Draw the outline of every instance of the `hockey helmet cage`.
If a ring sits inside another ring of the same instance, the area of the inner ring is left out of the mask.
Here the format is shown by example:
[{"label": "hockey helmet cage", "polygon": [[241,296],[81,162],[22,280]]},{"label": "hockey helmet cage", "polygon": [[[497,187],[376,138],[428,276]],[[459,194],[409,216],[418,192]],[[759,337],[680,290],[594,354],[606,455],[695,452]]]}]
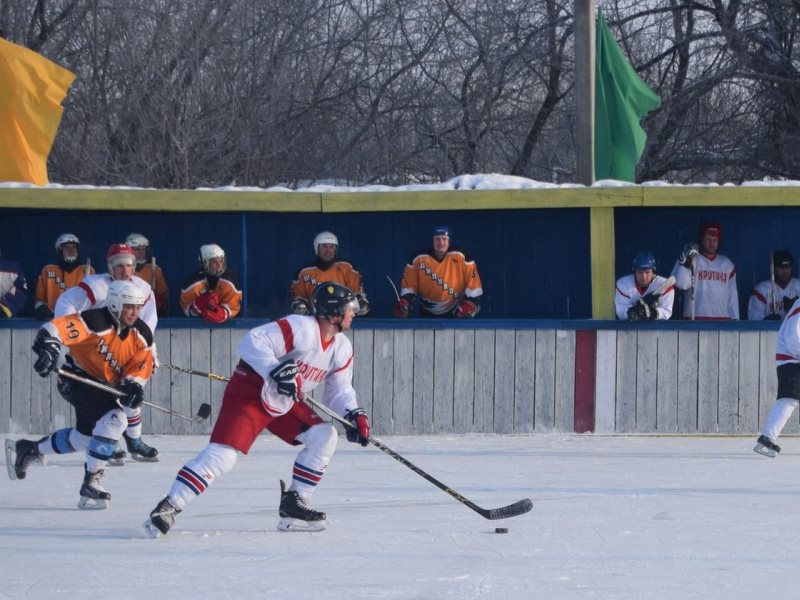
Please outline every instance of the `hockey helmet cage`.
[{"label": "hockey helmet cage", "polygon": [[635,256],[632,263],[632,268],[634,271],[639,270],[649,270],[656,271],[656,260],[654,255],[648,251],[640,251]]},{"label": "hockey helmet cage", "polygon": [[322,244],[331,244],[336,245],[338,250],[338,239],[336,235],[331,232],[327,231],[323,231],[318,233],[313,242],[313,246],[315,254],[319,254],[319,246]]},{"label": "hockey helmet cage", "polygon": [[706,235],[710,235],[716,237],[721,240],[722,230],[720,224],[715,222],[703,222],[699,228],[698,238],[701,242]]},{"label": "hockey helmet cage", "polygon": [[71,233],[62,233],[57,239],[55,243],[55,248],[60,259],[68,263],[75,262],[78,258],[77,253],[75,256],[67,258],[63,256],[62,246],[69,243],[73,243],[80,247],[80,241],[78,237]]},{"label": "hockey helmet cage", "polygon": [[[226,255],[223,249],[218,244],[207,244],[201,246],[200,249],[199,260],[204,271],[211,276],[219,276],[223,274],[226,268]],[[221,269],[217,269],[215,273],[209,270],[209,263],[212,259],[222,258],[222,264]]]},{"label": "hockey helmet cage", "polygon": [[116,321],[119,321],[122,310],[125,305],[129,305],[144,306],[146,297],[143,291],[131,281],[114,280],[110,283],[108,288],[106,304],[107,307]]},{"label": "hockey helmet cage", "polygon": [[433,232],[432,237],[441,236],[445,236],[451,239],[452,235],[452,230],[449,226],[445,225],[441,225],[434,228]]},{"label": "hockey helmet cage", "polygon": [[312,301],[316,315],[321,317],[344,316],[346,310],[349,306],[353,308],[354,312],[358,311],[360,307],[357,299],[353,292],[346,287],[336,283],[330,282],[325,282],[318,285],[314,290],[312,294]]},{"label": "hockey helmet cage", "polygon": [[115,265],[127,263],[134,267],[136,263],[136,259],[134,251],[130,247],[125,244],[112,244],[109,248],[106,255],[108,271],[113,277],[113,271]]}]

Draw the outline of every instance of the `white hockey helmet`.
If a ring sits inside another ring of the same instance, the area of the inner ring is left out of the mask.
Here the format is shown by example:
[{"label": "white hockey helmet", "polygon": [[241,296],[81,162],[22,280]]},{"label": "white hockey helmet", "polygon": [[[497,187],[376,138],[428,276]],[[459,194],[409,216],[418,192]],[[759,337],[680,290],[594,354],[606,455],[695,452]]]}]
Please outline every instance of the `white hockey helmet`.
[{"label": "white hockey helmet", "polygon": [[106,301],[106,305],[115,320],[119,321],[122,310],[125,305],[129,305],[144,306],[146,299],[145,293],[131,281],[114,280],[109,284]]},{"label": "white hockey helmet", "polygon": [[125,244],[135,250],[139,248],[143,248],[145,252],[141,258],[141,260],[137,254],[137,263],[142,264],[145,262],[150,248],[150,242],[145,236],[139,233],[130,233],[125,240]]},{"label": "white hockey helmet", "polygon": [[327,231],[322,231],[314,238],[313,245],[315,254],[319,255],[319,246],[322,244],[332,244],[337,246],[337,252],[338,250],[338,239],[336,235],[331,232]]},{"label": "white hockey helmet", "polygon": [[62,233],[57,239],[55,243],[55,248],[60,259],[68,263],[74,262],[78,259],[78,255],[67,257],[63,257],[62,246],[68,243],[73,243],[80,247],[80,241],[78,237],[71,233]]},{"label": "white hockey helmet", "polygon": [[[226,256],[224,251],[218,244],[207,244],[200,247],[200,251],[199,260],[205,272],[210,275],[215,276],[220,276],[226,270]],[[222,258],[222,264],[221,269],[217,269],[213,272],[209,270],[209,263],[211,259]]]},{"label": "white hockey helmet", "polygon": [[107,265],[109,274],[113,276],[113,270],[115,265],[122,264],[129,264],[134,267],[136,263],[135,253],[130,247],[125,244],[112,244],[107,251]]}]

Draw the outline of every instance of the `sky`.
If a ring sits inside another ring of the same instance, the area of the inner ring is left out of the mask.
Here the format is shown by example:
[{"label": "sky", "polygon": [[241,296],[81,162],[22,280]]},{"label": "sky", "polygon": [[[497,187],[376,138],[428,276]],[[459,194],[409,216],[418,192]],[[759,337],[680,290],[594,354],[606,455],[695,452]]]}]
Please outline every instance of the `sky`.
[{"label": "sky", "polygon": [[[372,445],[365,449],[340,438],[337,452],[311,504],[328,514],[328,529],[315,533],[276,532],[279,479],[288,477],[297,450],[265,433],[228,474],[183,510],[167,537],[146,539],[142,526],[152,508],[167,492],[178,468],[206,445],[206,436],[145,436],[160,449],[161,462],[108,467],[103,483],[113,496],[107,511],[76,509],[83,469],[80,455],[53,457],[47,466],[34,465],[23,482],[0,477],[0,553],[3,576],[0,599],[100,598],[158,600],[181,598],[248,599],[502,599],[747,599],[792,597],[797,588],[800,479],[800,438],[783,439],[783,452],[774,460],[755,455],[751,437],[555,435],[385,436],[385,444],[483,508],[497,508],[528,497],[534,502],[531,513],[500,521],[487,521]],[[493,533],[497,526],[509,528],[506,534]]]}]

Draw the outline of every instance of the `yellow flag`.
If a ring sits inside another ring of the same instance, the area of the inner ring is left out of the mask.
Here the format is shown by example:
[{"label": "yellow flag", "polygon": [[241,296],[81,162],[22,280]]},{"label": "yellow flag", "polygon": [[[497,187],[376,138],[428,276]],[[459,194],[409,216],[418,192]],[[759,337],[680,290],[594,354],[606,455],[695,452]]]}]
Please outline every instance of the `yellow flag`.
[{"label": "yellow flag", "polygon": [[39,185],[49,184],[46,162],[56,135],[63,110],[61,104],[75,78],[74,74],[33,51],[0,38],[0,181],[28,182]]}]

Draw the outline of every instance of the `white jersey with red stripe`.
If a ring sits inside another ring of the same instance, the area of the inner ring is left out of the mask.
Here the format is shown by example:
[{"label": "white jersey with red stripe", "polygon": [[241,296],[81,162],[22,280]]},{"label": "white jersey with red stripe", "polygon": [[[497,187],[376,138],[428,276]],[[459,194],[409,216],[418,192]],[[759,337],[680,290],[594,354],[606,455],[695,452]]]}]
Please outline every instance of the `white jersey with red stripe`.
[{"label": "white jersey with red stripe", "polygon": [[800,297],[800,279],[791,277],[785,288],[781,287],[777,282],[773,283],[772,280],[765,280],[756,285],[752,292],[748,305],[748,320],[764,320],[767,316],[776,314],[783,319],[786,314],[784,303],[786,299],[790,299]]},{"label": "white jersey with red stripe", "polygon": [[[618,279],[616,283],[615,300],[615,309],[618,320],[628,320],[628,310],[648,293],[655,293],[666,283],[667,278],[656,275],[647,288],[643,289],[638,286],[635,279],[635,275],[631,273]],[[670,285],[667,289],[662,292],[657,303],[657,319],[670,319],[672,312],[674,297],[674,286]]]},{"label": "white jersey with red stripe", "polygon": [[[106,306],[109,285],[113,280],[109,274],[95,274],[84,278],[79,284],[65,291],[57,300],[54,312],[56,317],[79,313],[92,308],[101,308]],[[155,298],[150,285],[139,277],[134,275],[130,281],[143,291],[146,297],[146,301],[140,312],[139,318],[147,324],[151,331],[155,332],[158,320]]]},{"label": "white jersey with red stripe", "polygon": [[780,366],[785,364],[800,363],[800,301],[795,301],[786,317],[782,323],[778,333],[776,348],[776,366]]},{"label": "white jersey with red stripe", "polygon": [[[694,317],[699,320],[739,320],[739,304],[736,277],[736,269],[732,261],[720,253],[710,258],[701,253],[695,257],[695,286]],[[671,274],[676,277],[676,285],[678,289],[684,290],[684,301],[683,318],[690,318],[692,314],[692,305],[691,294],[692,274],[690,269],[677,262]]]},{"label": "white jersey with red stripe", "polygon": [[278,416],[284,414],[292,407],[293,399],[278,393],[276,383],[269,375],[279,364],[291,359],[298,364],[302,393],[308,393],[320,384],[325,383],[322,403],[342,417],[349,410],[357,408],[356,394],[352,385],[353,365],[353,350],[349,339],[340,332],[327,343],[323,343],[320,327],[316,317],[310,316],[291,315],[252,329],[238,345],[238,356],[263,378],[262,403],[269,415]]}]

